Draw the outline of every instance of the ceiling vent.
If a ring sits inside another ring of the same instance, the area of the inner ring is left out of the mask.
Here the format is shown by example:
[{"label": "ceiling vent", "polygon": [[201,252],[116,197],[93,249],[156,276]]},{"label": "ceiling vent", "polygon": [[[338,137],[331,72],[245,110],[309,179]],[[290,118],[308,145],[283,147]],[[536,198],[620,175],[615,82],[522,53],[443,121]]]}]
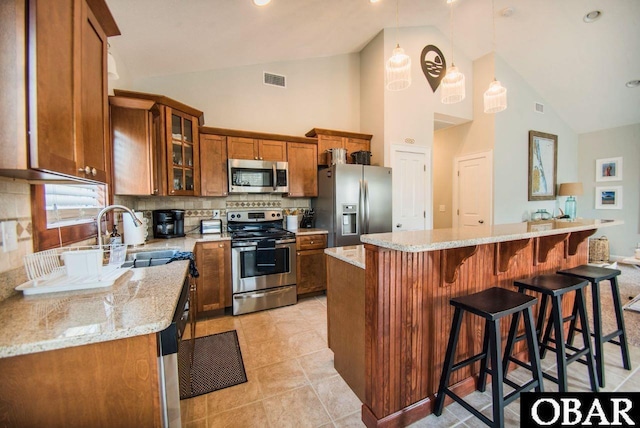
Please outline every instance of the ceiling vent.
[{"label": "ceiling vent", "polygon": [[534,111],[538,113],[544,114],[544,104],[536,102],[534,104]]},{"label": "ceiling vent", "polygon": [[279,87],[286,88],[286,77],[282,75],[273,74],[273,73],[264,72],[263,75],[263,83],[266,85],[275,86]]}]

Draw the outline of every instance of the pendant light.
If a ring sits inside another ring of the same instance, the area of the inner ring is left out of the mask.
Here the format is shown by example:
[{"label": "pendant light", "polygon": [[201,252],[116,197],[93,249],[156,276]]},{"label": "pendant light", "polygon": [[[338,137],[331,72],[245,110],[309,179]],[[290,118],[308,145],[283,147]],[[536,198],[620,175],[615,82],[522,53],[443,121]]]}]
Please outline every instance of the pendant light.
[{"label": "pendant light", "polygon": [[450,5],[450,18],[451,34],[450,38],[451,44],[451,55],[452,61],[451,65],[447,70],[446,74],[441,83],[441,100],[443,104],[452,104],[462,101],[465,97],[465,78],[464,74],[460,72],[453,62],[453,4],[455,0],[446,0]]},{"label": "pendant light", "polygon": [[385,70],[385,85],[388,90],[397,91],[407,89],[411,84],[411,60],[409,56],[404,53],[404,51],[397,42],[398,24],[398,7],[399,0],[396,0],[396,48],[393,49],[392,55],[386,63]]},{"label": "pendant light", "polygon": [[[495,113],[503,111],[507,108],[507,89],[503,87],[499,81],[494,77],[493,83],[491,82],[488,90],[484,94],[484,113]],[[495,17],[494,0],[492,0],[492,22],[493,26],[492,47],[495,56]]]},{"label": "pendant light", "polygon": [[115,58],[113,56],[110,51],[110,44],[108,44],[107,66],[108,72],[108,79],[111,80],[117,80],[119,79],[119,75],[117,71]]}]

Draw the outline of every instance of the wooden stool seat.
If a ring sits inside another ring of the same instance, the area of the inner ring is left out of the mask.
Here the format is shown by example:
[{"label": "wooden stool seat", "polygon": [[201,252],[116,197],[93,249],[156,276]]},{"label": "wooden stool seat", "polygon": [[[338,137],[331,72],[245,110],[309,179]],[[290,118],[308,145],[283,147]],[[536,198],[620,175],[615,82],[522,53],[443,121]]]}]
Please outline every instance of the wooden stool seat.
[{"label": "wooden stool seat", "polygon": [[[621,350],[623,365],[626,370],[631,370],[631,366],[620,297],[617,278],[621,274],[621,270],[587,265],[582,265],[577,267],[558,271],[558,274],[564,275],[589,281],[591,285],[594,326],[593,336],[595,340],[594,352],[599,383],[600,387],[605,387],[604,356],[603,344],[609,342],[619,346]],[[602,333],[602,327],[600,293],[600,282],[608,279],[610,283],[617,325],[616,330],[608,334]],[[576,319],[572,319],[568,335],[568,342],[572,343],[575,332],[588,328],[588,323],[581,324],[581,329],[576,328]],[[577,309],[574,307],[574,317]]]},{"label": "wooden stool seat", "polygon": [[[528,290],[536,292],[542,295],[536,328],[542,358],[547,350],[551,350],[556,354],[557,370],[557,378],[543,372],[544,377],[553,381],[558,384],[559,392],[567,392],[567,365],[575,361],[580,362],[587,365],[592,391],[598,392],[598,382],[588,327],[583,289],[588,285],[588,281],[578,278],[554,274],[548,274],[513,281],[520,294]],[[564,332],[564,323],[569,320],[573,321],[576,317],[580,318],[581,325],[587,326],[583,332],[584,348],[577,348],[566,342]],[[512,324],[505,350],[506,357],[503,369],[507,369],[509,361],[519,364],[518,360],[512,360],[509,356],[514,343],[523,337],[516,337],[517,331],[517,325]],[[562,296],[575,290],[574,308],[572,316],[566,318],[562,318]],[[545,321],[547,306],[549,298],[552,302],[551,312],[548,320],[544,337],[541,337]],[[554,334],[554,346],[550,346],[552,330]],[[568,355],[567,349],[574,352]]]},{"label": "wooden stool seat", "polygon": [[[519,397],[521,393],[535,388],[537,392],[543,392],[542,373],[531,308],[538,300],[534,297],[501,288],[495,287],[480,292],[451,299],[450,304],[455,307],[451,330],[434,408],[434,412],[438,417],[442,414],[445,396],[448,395],[489,426],[504,428],[504,407]],[[505,378],[503,370],[500,324],[500,319],[513,314],[513,322],[517,323],[520,313],[525,319],[525,335],[527,342],[530,364],[521,363],[532,372],[532,380],[523,385],[519,385]],[[490,373],[492,382],[493,420],[488,418],[452,391],[448,386],[452,372],[479,360],[481,364],[477,388],[480,392],[486,389],[486,376]],[[483,348],[481,353],[454,364],[454,359],[460,331],[462,316],[465,310],[485,319],[485,328]],[[504,397],[503,382],[515,389]],[[491,368],[487,368],[490,359]]]}]

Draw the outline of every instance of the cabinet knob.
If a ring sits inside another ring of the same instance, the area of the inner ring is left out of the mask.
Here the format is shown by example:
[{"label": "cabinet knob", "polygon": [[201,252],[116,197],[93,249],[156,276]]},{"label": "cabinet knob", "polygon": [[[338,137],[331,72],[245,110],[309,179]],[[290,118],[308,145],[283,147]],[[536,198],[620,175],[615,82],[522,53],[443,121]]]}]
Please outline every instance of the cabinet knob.
[{"label": "cabinet knob", "polygon": [[91,172],[91,168],[88,166],[83,167],[85,168],[80,168],[79,167],[78,172],[84,172],[86,174],[90,174]]},{"label": "cabinet knob", "polygon": [[295,253],[299,256],[300,254],[300,252]]},{"label": "cabinet knob", "polygon": [[399,223],[395,226],[398,228],[402,227],[402,225],[403,224]]},{"label": "cabinet knob", "polygon": [[174,194],[175,192],[175,190],[171,190],[170,193],[170,194]]},{"label": "cabinet knob", "polygon": [[91,171],[92,176],[96,176],[97,172],[97,169],[96,168],[92,168]]},{"label": "cabinet knob", "polygon": [[314,244],[314,241],[312,240],[309,242],[312,244]]},{"label": "cabinet knob", "polygon": [[258,158],[261,160],[263,160],[263,157]]},{"label": "cabinet knob", "polygon": [[159,188],[158,190],[157,188],[153,190],[153,194],[156,195],[159,193]]},{"label": "cabinet knob", "polygon": [[254,160],[258,160],[258,157],[254,157]]},{"label": "cabinet knob", "polygon": [[482,224],[485,222],[482,220],[477,221],[481,224]]},{"label": "cabinet knob", "polygon": [[219,248],[221,248],[225,245],[221,243],[220,243],[219,246]]}]

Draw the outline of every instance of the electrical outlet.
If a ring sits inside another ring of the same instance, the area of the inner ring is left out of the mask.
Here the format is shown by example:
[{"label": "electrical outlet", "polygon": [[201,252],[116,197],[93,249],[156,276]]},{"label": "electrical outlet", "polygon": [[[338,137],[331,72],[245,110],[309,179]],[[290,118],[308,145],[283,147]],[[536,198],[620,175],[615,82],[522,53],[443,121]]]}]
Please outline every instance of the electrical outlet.
[{"label": "electrical outlet", "polygon": [[446,205],[439,205],[439,212],[444,212],[446,211],[445,206]]},{"label": "electrical outlet", "polygon": [[8,252],[17,250],[18,246],[17,235],[17,221],[6,221],[2,223],[3,252]]},{"label": "electrical outlet", "polygon": [[212,210],[212,218],[215,219],[220,219],[220,210]]}]

